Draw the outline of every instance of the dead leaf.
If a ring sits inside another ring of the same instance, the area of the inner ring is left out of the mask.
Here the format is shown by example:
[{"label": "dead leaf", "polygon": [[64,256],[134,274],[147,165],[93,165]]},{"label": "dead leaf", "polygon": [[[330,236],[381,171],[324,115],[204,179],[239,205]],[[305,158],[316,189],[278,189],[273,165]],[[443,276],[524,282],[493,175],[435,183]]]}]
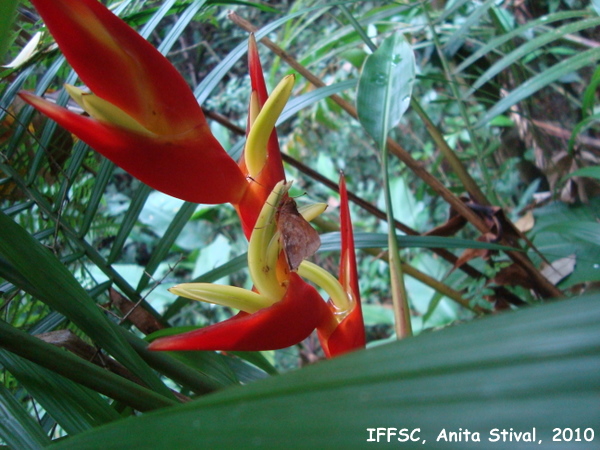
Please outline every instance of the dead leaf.
[{"label": "dead leaf", "polygon": [[141,306],[131,301],[112,288],[109,289],[109,297],[112,304],[134,325],[143,333],[147,335],[164,328],[164,326],[152,315]]},{"label": "dead leaf", "polygon": [[526,232],[532,229],[535,223],[535,219],[532,211],[529,210],[521,217],[514,223],[515,227],[521,232]]},{"label": "dead leaf", "polygon": [[549,280],[552,284],[556,285],[563,279],[569,275],[573,272],[576,265],[576,255],[572,254],[564,258],[559,259],[553,262],[549,265],[545,265],[545,267],[541,270],[541,274]]}]

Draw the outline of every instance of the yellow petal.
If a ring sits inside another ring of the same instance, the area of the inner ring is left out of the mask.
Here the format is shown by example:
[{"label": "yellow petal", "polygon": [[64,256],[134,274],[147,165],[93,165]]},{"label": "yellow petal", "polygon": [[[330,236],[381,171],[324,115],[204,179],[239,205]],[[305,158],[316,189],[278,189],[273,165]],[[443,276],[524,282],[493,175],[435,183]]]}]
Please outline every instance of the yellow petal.
[{"label": "yellow petal", "polygon": [[264,167],[267,157],[267,144],[275,124],[290,96],[295,79],[294,75],[288,75],[281,81],[271,94],[258,115],[253,122],[247,137],[246,145],[244,155],[247,168],[251,177],[256,177]]},{"label": "yellow petal", "polygon": [[351,311],[352,305],[345,290],[336,278],[331,274],[317,265],[305,260],[300,265],[298,269],[298,274],[302,277],[307,279],[323,289],[329,296],[334,304],[337,307],[336,318],[339,322]]},{"label": "yellow petal", "polygon": [[306,221],[311,221],[323,213],[327,209],[327,204],[323,203],[314,203],[314,204],[299,206],[298,211]]},{"label": "yellow petal", "polygon": [[281,201],[283,195],[289,190],[291,183],[286,183],[282,181],[277,184],[266,201],[257,220],[255,227],[251,235],[248,248],[248,264],[250,275],[255,286],[262,295],[274,301],[280,300],[285,293],[285,289],[279,282],[276,275],[276,266],[278,250],[274,252],[273,248],[270,244],[276,232],[276,223],[275,218],[277,210],[277,206]]},{"label": "yellow petal", "polygon": [[237,287],[212,284],[208,283],[186,283],[170,288],[169,291],[177,295],[187,298],[200,301],[226,306],[249,313],[253,313],[264,308],[271,306],[274,302],[255,292]]},{"label": "yellow petal", "polygon": [[90,92],[86,92],[78,88],[71,85],[65,84],[65,88],[71,97],[92,117],[100,121],[107,122],[138,133],[149,135],[154,135],[134,119],[119,108]]}]

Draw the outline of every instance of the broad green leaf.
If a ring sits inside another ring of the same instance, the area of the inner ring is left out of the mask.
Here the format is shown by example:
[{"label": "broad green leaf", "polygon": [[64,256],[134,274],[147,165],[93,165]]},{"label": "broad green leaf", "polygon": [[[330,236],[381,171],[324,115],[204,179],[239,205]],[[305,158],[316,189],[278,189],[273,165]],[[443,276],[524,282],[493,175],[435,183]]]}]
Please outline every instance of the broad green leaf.
[{"label": "broad green leaf", "polygon": [[46,447],[50,442],[43,430],[25,410],[22,406],[4,386],[0,384],[0,439],[12,449],[27,450],[31,450],[40,449]]},{"label": "broad green leaf", "polygon": [[586,242],[586,243],[600,247],[600,223],[594,222],[566,221],[547,225],[547,226],[536,229],[536,232],[552,232],[560,234],[563,237],[567,237],[572,239]]},{"label": "broad green leaf", "polygon": [[[145,448],[150,445],[155,449],[190,448],[246,448],[251,445],[267,448],[355,448],[372,445],[377,435],[373,429],[383,427],[418,429],[419,442],[400,443],[394,435],[393,443],[411,448],[430,448],[468,448],[470,444],[455,445],[436,439],[442,430],[458,432],[459,428],[480,433],[482,443],[476,448],[486,448],[491,429],[525,432],[536,428],[536,439],[542,441],[540,448],[575,448],[552,443],[553,429],[566,427],[593,428],[596,433],[600,417],[598,402],[600,359],[600,295],[588,296],[506,313],[374,348],[309,366],[297,371],[240,387],[227,389],[186,404],[128,419],[77,435],[52,447],[58,449],[96,449],[99,442],[110,442],[113,448]],[[577,442],[577,448],[592,449],[597,447],[597,442]],[[522,448],[514,442],[499,443],[498,448]]]},{"label": "broad green leaf", "polygon": [[[567,288],[577,284],[595,281],[600,281],[599,258],[599,247],[581,238],[585,236],[570,231],[570,225],[585,224],[596,225],[600,219],[600,198],[593,198],[588,204],[570,205],[560,202],[556,202],[534,210],[535,226],[532,232],[534,246],[551,262],[564,258],[571,258],[575,260],[575,268],[572,274],[561,283],[561,288]],[[535,253],[531,251],[529,255],[540,267],[543,263]],[[592,229],[590,233],[586,233],[592,241],[596,238]],[[554,227],[559,227],[557,231],[553,231]]]},{"label": "broad green leaf", "polygon": [[[402,34],[396,33],[384,40],[380,47],[367,57],[359,82],[357,97],[357,111],[360,122],[376,143],[382,153],[382,169],[387,220],[389,224],[393,222],[393,207],[391,193],[391,182],[389,178],[388,153],[386,143],[389,131],[398,124],[410,104],[416,69],[415,64],[414,53]],[[396,237],[392,229],[388,228],[389,267],[393,307],[396,317],[396,333],[400,338],[411,335],[411,323],[408,302],[408,298],[403,279],[402,267]]]},{"label": "broad green leaf", "polygon": [[380,47],[367,58],[359,81],[357,99],[357,109],[360,122],[373,139],[379,144],[385,141],[390,130],[398,124],[402,116],[409,106],[415,77],[415,63],[414,54],[411,47],[401,33],[396,33],[383,41]]}]

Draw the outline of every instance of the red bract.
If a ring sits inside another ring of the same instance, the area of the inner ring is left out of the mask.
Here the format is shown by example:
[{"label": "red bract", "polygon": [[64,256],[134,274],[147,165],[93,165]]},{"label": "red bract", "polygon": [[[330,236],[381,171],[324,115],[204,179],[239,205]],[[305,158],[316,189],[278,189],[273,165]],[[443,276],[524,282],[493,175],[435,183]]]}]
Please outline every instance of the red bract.
[{"label": "red bract", "polygon": [[186,82],[170,63],[148,42],[96,0],[32,0],[34,4],[69,62],[93,94],[82,94],[83,101],[89,98],[92,104],[100,103],[101,107],[89,112],[97,117],[86,118],[27,93],[20,93],[25,100],[75,134],[109,159],[147,184],[163,192],[185,200],[201,203],[238,203],[244,195],[248,183],[235,161],[231,159],[211,133],[201,109]]},{"label": "red bract", "polygon": [[150,350],[203,350],[248,351],[273,350],[292,346],[306,338],[315,328],[326,326],[331,320],[330,312],[315,288],[305,283],[297,274],[291,273],[289,280],[289,284],[285,295],[280,301],[269,307],[251,314],[241,312],[229,319],[219,323],[187,333],[157,339],[150,344]]},{"label": "red bract", "polygon": [[[366,342],[358,280],[353,233],[345,181],[342,174],[339,181],[340,191],[340,213],[341,235],[341,247],[342,251],[340,261],[339,280],[342,286],[347,293],[351,303],[351,310],[332,331],[328,329],[319,330],[319,339],[327,357],[333,357],[354,350],[364,348]],[[332,313],[340,312],[334,303],[330,300],[328,304]]]},{"label": "red bract", "polygon": [[[158,339],[151,344],[150,349],[157,350],[268,350],[287,347],[304,339],[316,328],[326,356],[332,357],[365,347],[365,336],[358,287],[353,237],[345,187],[342,179],[341,192],[342,251],[339,283],[318,266],[304,262],[300,265],[299,274],[309,279],[331,293],[332,300],[326,303],[312,287],[306,283],[295,272],[290,272],[286,259],[281,252],[281,245],[276,253],[271,252],[269,244],[277,240],[276,227],[272,222],[277,210],[287,197],[287,185],[279,183],[266,201],[251,237],[248,255],[250,273],[255,285],[255,290],[251,292],[232,287],[198,283],[180,285],[176,289],[177,293],[190,298],[255,311],[250,314],[243,312],[226,321],[192,332]],[[231,298],[239,299],[243,297],[252,305],[244,306],[239,300],[232,306]]]},{"label": "red bract", "polygon": [[160,191],[184,200],[201,203],[219,203],[240,201],[247,184],[237,165],[220,147],[205,124],[180,135],[156,135],[137,133],[114,124],[100,121],[74,113],[27,92],[20,92],[21,97],[40,111],[77,136],[114,163],[145,183]]},{"label": "red bract", "polygon": [[[277,183],[286,179],[276,131],[274,127],[271,131],[265,129],[263,133],[270,133],[267,144],[266,153],[266,163],[258,175],[248,179],[250,183],[242,201],[236,207],[238,214],[242,220],[242,227],[248,240],[263,204]],[[247,134],[251,129],[258,113],[262,109],[269,97],[267,91],[254,35],[251,35],[249,40],[248,55],[248,64],[252,90],[247,123]],[[239,163],[241,171],[245,174],[249,173],[244,156]],[[245,148],[245,152],[256,150]]]}]

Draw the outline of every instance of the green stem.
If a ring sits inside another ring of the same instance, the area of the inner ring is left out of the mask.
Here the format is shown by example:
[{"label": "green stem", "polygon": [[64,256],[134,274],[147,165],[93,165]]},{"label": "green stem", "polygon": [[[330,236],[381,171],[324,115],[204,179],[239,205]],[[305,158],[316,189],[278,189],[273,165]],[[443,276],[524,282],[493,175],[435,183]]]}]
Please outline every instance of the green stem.
[{"label": "green stem", "polygon": [[382,151],[382,165],[387,219],[388,225],[388,244],[389,266],[391,282],[393,307],[395,319],[395,330],[398,339],[412,335],[412,329],[407,295],[404,280],[401,260],[394,227],[390,224],[394,224],[393,217],[393,210],[390,187],[388,160],[389,154],[385,139],[379,144]]}]

